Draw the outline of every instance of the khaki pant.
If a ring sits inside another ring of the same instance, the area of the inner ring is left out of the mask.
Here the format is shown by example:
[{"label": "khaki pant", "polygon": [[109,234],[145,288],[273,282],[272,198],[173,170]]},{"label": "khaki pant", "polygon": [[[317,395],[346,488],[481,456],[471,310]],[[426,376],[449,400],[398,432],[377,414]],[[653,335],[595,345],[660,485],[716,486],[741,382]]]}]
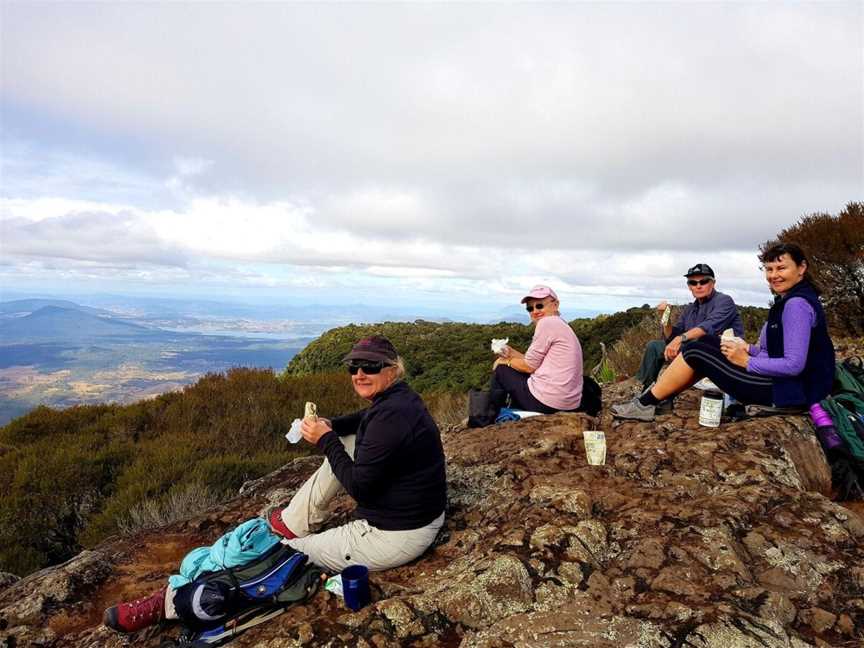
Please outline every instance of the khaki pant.
[{"label": "khaki pant", "polygon": [[[312,533],[313,529],[326,520],[328,504],[344,490],[335,476],[327,458],[322,465],[300,488],[282,514],[283,523],[298,537],[287,541],[288,545],[307,554],[312,562],[334,573],[340,572],[346,567],[353,564],[365,565],[371,571],[380,571],[407,563],[421,555],[433,542],[444,521],[444,512],[429,524],[416,529],[392,531],[378,529],[364,520],[355,520],[341,526],[319,533]],[[354,456],[355,434],[339,438],[349,455]]]}]

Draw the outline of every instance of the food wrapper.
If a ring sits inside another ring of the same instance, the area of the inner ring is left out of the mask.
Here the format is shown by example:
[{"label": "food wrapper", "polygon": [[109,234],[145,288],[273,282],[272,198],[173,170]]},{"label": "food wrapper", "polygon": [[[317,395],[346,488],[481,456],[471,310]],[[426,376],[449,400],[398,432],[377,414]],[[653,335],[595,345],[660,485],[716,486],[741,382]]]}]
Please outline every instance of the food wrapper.
[{"label": "food wrapper", "polygon": [[589,465],[605,465],[606,453],[606,444],[605,433],[602,431],[587,430],[583,432],[583,436],[586,452],[586,458]]},{"label": "food wrapper", "polygon": [[295,418],[292,423],[290,429],[288,433],[286,433],[285,437],[290,443],[295,444],[299,442],[302,438],[302,434],[301,430],[302,420],[298,418]]},{"label": "food wrapper", "polygon": [[316,403],[310,402],[306,402],[305,407],[304,419],[312,418],[310,419],[317,420],[318,416],[318,412]]},{"label": "food wrapper", "polygon": [[492,351],[496,354],[500,355],[506,347],[509,341],[509,338],[505,338],[503,339],[492,339],[490,347]]},{"label": "food wrapper", "polygon": [[339,597],[344,597],[343,584],[341,574],[337,574],[327,579],[324,586],[324,589]]},{"label": "food wrapper", "polygon": [[[288,433],[286,433],[285,437],[290,443],[295,444],[299,442],[302,438],[302,434],[301,430],[302,420],[294,418]],[[310,418],[313,420],[317,420],[318,416],[316,403],[306,401],[304,413],[304,419]]]},{"label": "food wrapper", "polygon": [[667,305],[664,310],[661,316],[661,325],[665,327],[669,323],[671,316],[671,306]]},{"label": "food wrapper", "polygon": [[742,338],[735,336],[733,328],[728,328],[724,330],[721,336],[721,342],[729,342],[737,344],[744,344],[745,342]]}]

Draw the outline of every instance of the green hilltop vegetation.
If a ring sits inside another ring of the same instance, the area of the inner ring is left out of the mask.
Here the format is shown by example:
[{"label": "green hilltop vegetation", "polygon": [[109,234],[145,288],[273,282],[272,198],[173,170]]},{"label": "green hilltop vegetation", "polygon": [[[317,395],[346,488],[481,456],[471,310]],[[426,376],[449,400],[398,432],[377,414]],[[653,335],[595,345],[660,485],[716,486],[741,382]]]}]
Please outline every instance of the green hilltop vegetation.
[{"label": "green hilltop vegetation", "polygon": [[[494,357],[489,347],[492,338],[508,338],[512,347],[525,351],[530,344],[534,328],[528,324],[505,323],[486,325],[458,323],[438,323],[419,320],[413,323],[390,322],[367,325],[351,325],[332,329],[311,343],[291,360],[285,372],[285,376],[300,376],[342,369],[341,360],[357,339],[374,334],[384,335],[393,343],[405,362],[408,381],[417,392],[464,392],[471,388],[482,388],[488,384]],[[612,315],[575,319],[570,322],[582,345],[586,372],[600,360],[600,341],[610,346],[629,328],[640,322],[652,309],[642,306]]]},{"label": "green hilltop vegetation", "polygon": [[[78,406],[63,410],[40,407],[0,428],[0,570],[23,575],[50,564],[59,563],[113,534],[157,525],[187,516],[233,494],[247,480],[264,475],[298,456],[316,452],[309,444],[290,445],[284,438],[294,418],[302,416],[305,401],[314,399],[323,415],[339,415],[365,407],[365,402],[355,396],[340,360],[358,338],[374,333],[388,336],[405,359],[409,383],[422,394],[432,413],[442,425],[465,417],[465,392],[488,385],[493,356],[489,348],[490,339],[508,337],[512,346],[524,350],[531,343],[532,326],[509,323],[489,325],[419,322],[345,326],[328,331],[294,358],[280,377],[268,370],[234,369],[224,374],[209,374],[184,390],[128,405]],[[584,348],[586,374],[600,360],[600,341],[611,347],[635,328],[656,329],[656,314],[647,305],[611,315],[570,321]],[[765,309],[743,309],[751,322],[763,321]]]},{"label": "green hilltop vegetation", "polygon": [[[419,320],[412,323],[389,322],[377,324],[344,326],[327,331],[292,359],[285,371],[284,376],[303,376],[342,369],[341,360],[357,339],[374,334],[384,335],[393,343],[405,362],[407,378],[414,389],[421,393],[456,392],[463,393],[471,388],[482,388],[488,384],[494,357],[489,348],[492,338],[508,338],[511,346],[523,351],[529,346],[534,328],[528,324],[503,323],[488,325],[457,323],[438,323]],[[569,322],[582,344],[584,370],[587,374],[601,359],[601,342],[610,348],[630,330],[640,324],[659,334],[655,310],[647,305],[608,315],[575,319]],[[767,314],[767,309],[752,307],[739,308],[745,325],[745,335],[754,340]]]}]

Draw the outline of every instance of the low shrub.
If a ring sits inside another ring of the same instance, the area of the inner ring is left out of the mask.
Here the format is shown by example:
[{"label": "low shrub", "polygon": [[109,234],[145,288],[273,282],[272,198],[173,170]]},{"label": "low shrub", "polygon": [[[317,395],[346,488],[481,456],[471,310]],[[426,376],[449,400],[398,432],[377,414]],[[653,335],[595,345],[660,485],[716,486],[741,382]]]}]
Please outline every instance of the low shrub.
[{"label": "low shrub", "polygon": [[132,534],[142,530],[158,528],[167,524],[193,516],[217,504],[224,499],[224,495],[215,492],[206,487],[199,484],[189,484],[182,487],[172,489],[162,497],[144,500],[132,506],[128,513],[119,517],[117,524],[119,531],[124,534]]}]

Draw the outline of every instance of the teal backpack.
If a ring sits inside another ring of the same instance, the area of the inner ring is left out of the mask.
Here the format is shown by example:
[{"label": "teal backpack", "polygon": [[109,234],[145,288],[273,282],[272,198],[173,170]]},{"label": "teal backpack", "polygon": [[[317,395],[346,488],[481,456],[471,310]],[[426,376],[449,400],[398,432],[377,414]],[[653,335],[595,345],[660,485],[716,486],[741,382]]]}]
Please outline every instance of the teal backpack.
[{"label": "teal backpack", "polygon": [[864,369],[861,358],[853,357],[836,364],[834,387],[831,395],[821,402],[822,407],[830,414],[838,433],[844,441],[853,457],[860,461],[864,461]]},{"label": "teal backpack", "polygon": [[861,358],[853,357],[836,364],[835,377],[832,394],[819,403],[831,418],[833,425],[830,429],[817,427],[816,431],[832,471],[832,484],[839,500],[864,499],[864,369]]}]

